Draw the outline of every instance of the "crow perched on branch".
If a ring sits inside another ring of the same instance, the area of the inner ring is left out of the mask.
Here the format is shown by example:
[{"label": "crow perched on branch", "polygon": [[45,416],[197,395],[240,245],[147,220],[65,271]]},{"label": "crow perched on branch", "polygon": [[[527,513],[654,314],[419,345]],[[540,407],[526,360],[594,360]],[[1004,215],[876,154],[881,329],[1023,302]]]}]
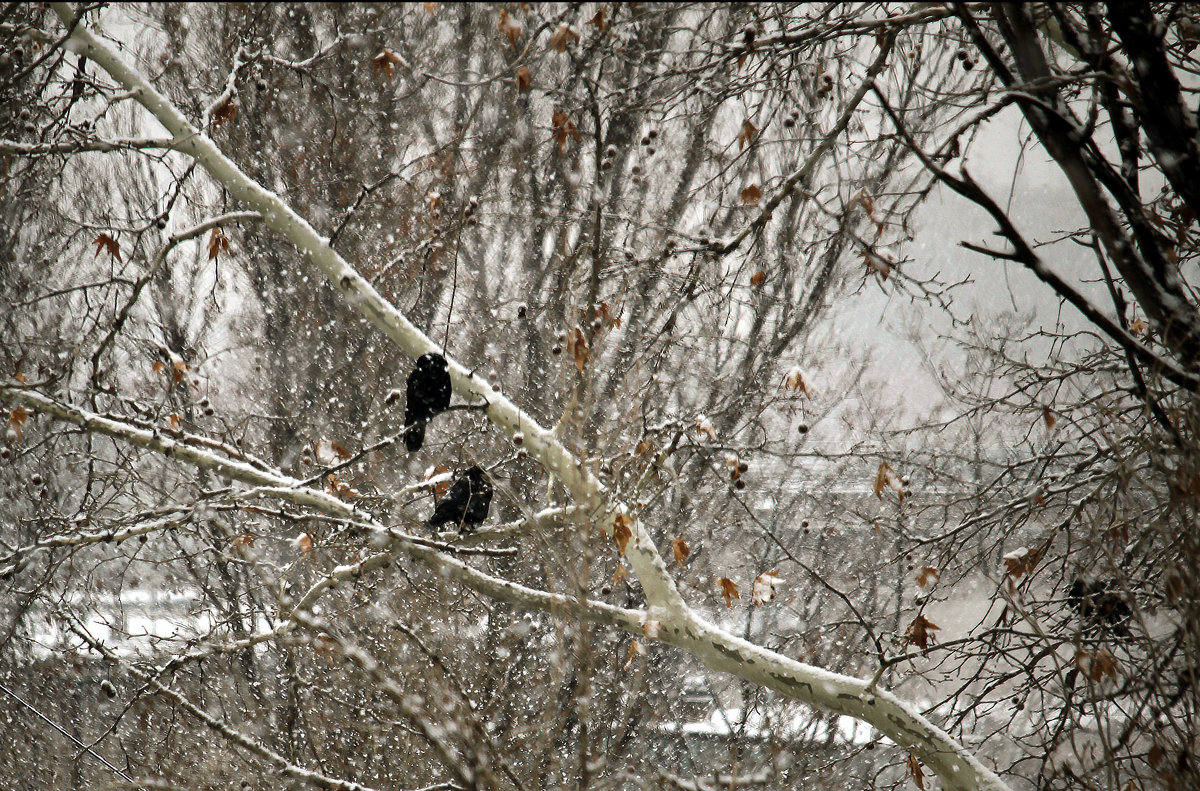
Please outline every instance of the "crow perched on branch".
[{"label": "crow perched on branch", "polygon": [[458,524],[460,533],[469,533],[487,518],[493,491],[492,485],[486,473],[479,466],[472,466],[466,470],[451,487],[446,496],[438,502],[428,524],[435,527],[448,523]]},{"label": "crow perched on branch", "polygon": [[1067,604],[1078,613],[1086,628],[1106,625],[1115,635],[1128,635],[1128,622],[1132,614],[1128,603],[1116,592],[1112,590],[1112,583],[1098,580],[1089,582],[1077,577],[1069,589],[1066,600]]},{"label": "crow perched on branch", "polygon": [[446,359],[438,353],[427,353],[416,359],[416,366],[407,378],[407,395],[405,409],[405,444],[409,452],[419,450],[423,445],[426,423],[438,413],[449,407],[451,396],[451,383]]}]

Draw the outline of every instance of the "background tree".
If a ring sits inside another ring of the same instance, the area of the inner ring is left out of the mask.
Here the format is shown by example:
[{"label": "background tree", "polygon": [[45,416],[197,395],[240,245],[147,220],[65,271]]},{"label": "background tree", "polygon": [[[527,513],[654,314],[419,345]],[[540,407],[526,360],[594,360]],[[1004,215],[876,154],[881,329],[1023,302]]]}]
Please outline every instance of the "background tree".
[{"label": "background tree", "polygon": [[[942,387],[961,411],[948,425],[955,439],[982,431],[1009,453],[976,460],[941,443],[920,461],[943,488],[968,492],[960,504],[935,506],[944,528],[909,535],[930,566],[931,600],[962,587],[964,578],[981,574],[994,588],[994,603],[958,643],[923,651],[930,664],[960,680],[943,704],[950,716],[981,735],[1004,732],[1013,743],[1013,770],[1037,779],[1038,787],[1187,787],[1196,778],[1189,745],[1196,743],[1196,624],[1197,398],[1196,332],[1200,330],[1195,275],[1195,206],[1183,174],[1196,167],[1194,98],[1184,76],[1195,68],[1196,20],[1187,9],[1114,3],[1106,6],[1054,4],[954,8],[961,27],[963,65],[987,64],[989,89],[999,92],[982,114],[1020,111],[1033,147],[1060,171],[1063,192],[1074,197],[1080,230],[1038,227],[952,162],[963,126],[914,150],[942,185],[984,210],[1002,243],[963,242],[972,251],[1020,266],[1036,277],[1037,288],[1061,301],[1059,321],[1036,332],[1013,326],[990,335],[958,335],[977,375],[945,378]],[[903,111],[888,114],[904,135]]]}]

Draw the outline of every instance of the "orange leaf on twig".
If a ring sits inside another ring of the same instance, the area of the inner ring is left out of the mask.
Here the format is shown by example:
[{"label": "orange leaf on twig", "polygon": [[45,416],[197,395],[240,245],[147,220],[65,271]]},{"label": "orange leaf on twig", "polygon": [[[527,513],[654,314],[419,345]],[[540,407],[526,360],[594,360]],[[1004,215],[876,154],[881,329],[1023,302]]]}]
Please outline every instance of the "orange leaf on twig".
[{"label": "orange leaf on twig", "polygon": [[612,538],[622,556],[625,554],[626,547],[632,536],[631,526],[633,525],[633,520],[628,516],[624,514],[618,514],[614,521]]},{"label": "orange leaf on twig", "polygon": [[911,644],[915,645],[924,650],[928,648],[929,643],[933,638],[932,632],[939,630],[939,627],[926,619],[923,615],[917,615],[909,625],[905,635],[906,640]]},{"label": "orange leaf on twig", "polygon": [[1006,568],[1006,573],[1015,578],[1032,573],[1040,561],[1044,550],[1032,550],[1026,547],[1021,547],[1005,554],[1002,558]]},{"label": "orange leaf on twig", "polygon": [[224,123],[231,122],[236,119],[238,112],[238,107],[233,101],[232,97],[229,97],[219,106],[214,111],[212,117],[212,125],[214,129]]},{"label": "orange leaf on twig", "polygon": [[1091,682],[1098,683],[1108,678],[1116,679],[1119,675],[1118,664],[1115,655],[1104,649],[1100,649],[1094,652],[1078,650],[1073,659],[1075,666],[1086,674]]},{"label": "orange leaf on twig", "polygon": [[732,599],[740,599],[740,595],[738,589],[738,585],[730,579],[725,577],[722,577],[717,580],[717,584],[720,590],[720,594],[724,597],[728,607],[732,607]]},{"label": "orange leaf on twig", "polygon": [[511,47],[515,47],[517,40],[522,36],[522,26],[518,23],[514,21],[506,10],[502,9],[499,12],[499,19],[497,29],[506,36]]},{"label": "orange leaf on twig", "polygon": [[221,252],[228,252],[229,248],[229,239],[222,231],[220,227],[213,228],[207,248],[208,252],[208,260],[216,260]]},{"label": "orange leaf on twig", "polygon": [[673,554],[675,560],[678,565],[683,566],[685,562],[690,554],[690,549],[686,542],[680,537],[676,537],[672,543]]},{"label": "orange leaf on twig", "polygon": [[555,107],[552,113],[552,126],[554,130],[558,154],[563,155],[569,138],[574,138],[577,142],[582,139],[575,123],[565,111]]},{"label": "orange leaf on twig", "polygon": [[904,494],[903,483],[887,462],[881,462],[876,475],[873,486],[873,490],[877,497],[881,499],[884,488],[889,488],[896,492],[902,504],[905,495]]},{"label": "orange leaf on twig", "polygon": [[15,407],[10,412],[8,420],[8,427],[15,432],[18,441],[21,439],[22,429],[26,423],[31,412],[23,407]]},{"label": "orange leaf on twig", "polygon": [[565,52],[567,47],[571,43],[578,43],[580,40],[580,35],[568,25],[563,24],[551,35],[550,42],[552,48],[559,53]]},{"label": "orange leaf on twig", "polygon": [[395,67],[400,61],[400,57],[394,52],[389,49],[385,48],[372,59],[372,70],[373,76],[380,77],[384,77],[386,81],[390,81],[394,78]]},{"label": "orange leaf on twig", "polygon": [[585,366],[590,358],[589,345],[581,327],[577,325],[568,333],[567,346],[568,353],[575,363],[579,373],[582,374]]},{"label": "orange leaf on twig", "polygon": [[752,602],[755,606],[765,604],[774,598],[776,594],[776,589],[780,582],[778,578],[778,570],[762,573],[755,579],[752,590]]},{"label": "orange leaf on twig", "polygon": [[908,776],[912,778],[914,782],[921,791],[925,790],[924,776],[922,768],[916,757],[910,754],[907,760],[906,769]]},{"label": "orange leaf on twig", "polygon": [[802,371],[798,366],[794,366],[787,374],[785,380],[785,389],[789,389],[803,393],[806,397],[813,398],[813,392],[804,378]]},{"label": "orange leaf on twig", "polygon": [[94,258],[99,256],[100,252],[108,252],[109,256],[118,262],[122,262],[119,243],[107,233],[101,232],[92,243],[96,245],[96,251]]},{"label": "orange leaf on twig", "polygon": [[746,145],[752,142],[758,131],[758,129],[750,119],[745,119],[742,125],[738,136],[739,150],[744,149]]}]

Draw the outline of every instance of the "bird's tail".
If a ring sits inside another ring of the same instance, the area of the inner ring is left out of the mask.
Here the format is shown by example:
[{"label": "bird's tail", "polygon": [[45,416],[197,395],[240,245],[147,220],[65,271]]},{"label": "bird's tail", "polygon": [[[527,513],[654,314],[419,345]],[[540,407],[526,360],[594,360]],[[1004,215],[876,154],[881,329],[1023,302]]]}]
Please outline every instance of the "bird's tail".
[{"label": "bird's tail", "polygon": [[405,444],[409,452],[413,452],[419,450],[423,444],[425,432],[425,421],[418,421],[406,427]]}]

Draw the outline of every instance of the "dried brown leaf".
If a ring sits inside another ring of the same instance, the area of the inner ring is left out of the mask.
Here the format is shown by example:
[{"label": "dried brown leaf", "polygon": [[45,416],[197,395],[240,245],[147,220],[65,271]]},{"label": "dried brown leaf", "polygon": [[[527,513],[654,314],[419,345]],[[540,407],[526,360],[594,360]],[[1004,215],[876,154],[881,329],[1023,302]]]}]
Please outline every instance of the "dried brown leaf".
[{"label": "dried brown leaf", "polygon": [[847,204],[847,212],[857,206],[862,206],[865,212],[876,228],[877,236],[883,232],[885,222],[876,216],[876,209],[874,200],[870,193],[864,188],[854,195]]},{"label": "dried brown leaf", "polygon": [[687,543],[680,537],[676,537],[672,543],[672,548],[675,561],[678,565],[683,566],[690,554],[690,549]]},{"label": "dried brown leaf", "polygon": [[512,19],[507,10],[501,9],[499,12],[499,16],[497,28],[508,40],[510,47],[515,47],[517,41],[521,36],[523,31],[521,25]]},{"label": "dried brown leaf", "polygon": [[115,239],[105,232],[101,232],[92,243],[96,245],[96,251],[94,258],[99,256],[100,252],[108,252],[109,256],[118,262],[122,262],[122,258],[120,252],[120,245]]},{"label": "dried brown leaf", "polygon": [[933,640],[932,632],[939,630],[941,628],[927,620],[924,616],[919,614],[914,619],[909,625],[906,631],[905,637],[908,643],[915,645],[923,650],[927,649],[931,640]]},{"label": "dried brown leaf", "polygon": [[1044,549],[1032,550],[1026,547],[1020,547],[1006,554],[1002,558],[1008,575],[1017,578],[1032,573],[1041,559]]},{"label": "dried brown leaf", "polygon": [[739,150],[744,149],[746,145],[750,144],[758,133],[758,129],[751,120],[747,118],[743,122],[738,136]]},{"label": "dried brown leaf", "polygon": [[216,260],[221,252],[228,252],[230,243],[228,237],[224,235],[221,228],[217,227],[212,230],[207,248],[208,252],[208,260]]},{"label": "dried brown leaf", "polygon": [[730,579],[725,577],[717,578],[717,585],[728,606],[726,607],[732,607],[732,599],[740,599],[740,595],[738,589],[738,585]]},{"label": "dried brown leaf", "polygon": [[1119,667],[1116,657],[1106,649],[1100,649],[1093,652],[1082,650],[1077,650],[1073,658],[1073,663],[1081,672],[1085,673],[1092,683],[1099,683],[1108,678],[1117,679],[1119,675]]},{"label": "dried brown leaf", "polygon": [[31,413],[28,409],[19,406],[11,409],[8,419],[8,427],[15,432],[18,441],[20,441],[22,434],[22,429],[27,422],[28,418]]},{"label": "dried brown leaf", "polygon": [[590,358],[590,351],[588,342],[582,328],[577,325],[568,333],[567,346],[568,354],[575,364],[579,373],[582,374],[586,365]]},{"label": "dried brown leaf", "polygon": [[213,111],[212,120],[212,125],[214,129],[222,124],[231,122],[236,119],[238,112],[238,107],[230,96],[219,106]]},{"label": "dried brown leaf", "polygon": [[902,503],[904,496],[903,484],[902,482],[887,462],[881,462],[877,471],[873,486],[873,490],[877,497],[881,500],[884,489],[889,488],[896,492]]},{"label": "dried brown leaf", "polygon": [[812,398],[813,392],[806,381],[800,368],[796,365],[787,374],[785,380],[785,388],[801,392],[807,397]]},{"label": "dried brown leaf", "polygon": [[560,155],[564,153],[569,137],[581,142],[582,138],[574,122],[567,113],[559,108],[555,108],[552,112],[552,126],[554,130],[557,150]]},{"label": "dried brown leaf", "polygon": [[601,300],[595,309],[594,314],[610,327],[620,327],[623,320],[616,314],[616,310],[606,300]]},{"label": "dried brown leaf", "polygon": [[390,81],[394,78],[395,67],[400,61],[400,57],[390,49],[385,48],[372,59],[372,73],[374,77],[383,77],[386,81]]},{"label": "dried brown leaf", "polygon": [[921,766],[916,757],[910,754],[906,763],[906,773],[914,782],[921,791],[925,791],[925,787],[924,774]]},{"label": "dried brown leaf", "polygon": [[600,32],[604,32],[607,29],[608,25],[606,18],[606,12],[605,7],[601,6],[587,24],[594,25]]},{"label": "dried brown leaf", "polygon": [[627,544],[632,537],[632,529],[633,521],[628,515],[622,514],[618,514],[614,520],[612,538],[622,556],[625,554]]},{"label": "dried brown leaf", "polygon": [[562,24],[558,28],[551,36],[550,41],[550,45],[556,52],[563,53],[571,43],[578,43],[580,40],[580,35],[568,25]]},{"label": "dried brown leaf", "polygon": [[885,282],[888,278],[892,269],[890,263],[879,256],[872,253],[864,251],[863,258],[869,272],[876,274]]},{"label": "dried brown leaf", "polygon": [[[436,465],[427,469],[423,477],[422,481],[429,481],[436,477],[444,474],[450,472],[449,467],[442,465]],[[451,485],[451,480],[447,478],[436,483],[433,489],[435,496],[440,498],[447,492]]]},{"label": "dried brown leaf", "polygon": [[774,598],[776,594],[776,589],[780,583],[777,570],[762,573],[755,579],[752,589],[752,602],[755,606],[765,604]]}]

